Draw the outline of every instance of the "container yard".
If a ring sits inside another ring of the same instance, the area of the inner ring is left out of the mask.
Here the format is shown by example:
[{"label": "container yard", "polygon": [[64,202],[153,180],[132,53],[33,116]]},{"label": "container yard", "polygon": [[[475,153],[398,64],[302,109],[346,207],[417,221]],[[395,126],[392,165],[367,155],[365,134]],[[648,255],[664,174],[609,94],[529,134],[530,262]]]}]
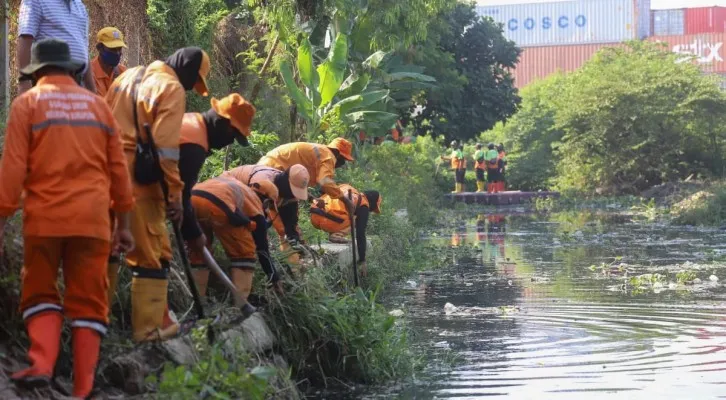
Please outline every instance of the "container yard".
[{"label": "container yard", "polygon": [[616,46],[631,40],[645,40],[663,42],[672,52],[684,55],[682,62],[693,62],[702,67],[704,73],[726,75],[723,44],[726,37],[726,7],[706,7],[651,10],[651,0],[576,0],[541,3],[477,6],[477,12],[484,17],[489,17],[502,24],[505,36],[522,48],[521,60],[513,73],[517,87],[523,87],[535,80],[546,77],[558,71],[570,72],[578,69],[598,51],[604,47]]}]

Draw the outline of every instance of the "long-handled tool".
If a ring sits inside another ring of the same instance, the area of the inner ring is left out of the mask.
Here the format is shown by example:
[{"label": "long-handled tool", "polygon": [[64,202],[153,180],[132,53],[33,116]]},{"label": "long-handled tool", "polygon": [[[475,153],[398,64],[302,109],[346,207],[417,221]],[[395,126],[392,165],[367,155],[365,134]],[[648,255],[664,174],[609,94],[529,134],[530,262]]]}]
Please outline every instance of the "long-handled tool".
[{"label": "long-handled tool", "polygon": [[[217,276],[228,289],[232,292],[234,296],[238,296],[238,291],[236,287],[229,277],[225,274],[221,267],[219,266],[209,250],[205,246],[203,256],[205,263]],[[240,307],[245,317],[249,316],[257,310],[244,299],[241,307]]]},{"label": "long-handled tool", "polygon": [[[191,268],[185,249],[180,227],[172,221],[175,240],[179,254],[193,299],[198,319],[201,320],[205,319],[205,314],[204,309],[195,280],[194,280]],[[152,148],[154,160],[157,168],[161,171],[161,166],[159,156],[154,141],[151,129],[149,124],[145,122],[144,128],[148,141]],[[168,204],[169,200],[169,190],[164,176],[162,172],[159,182],[165,202]],[[210,325],[208,332],[208,339],[211,345],[214,341],[214,332]]]},{"label": "long-handled tool", "polygon": [[[357,264],[357,258],[356,249],[357,251],[356,242],[355,219],[354,210],[350,209],[348,215],[349,213],[349,217],[351,232],[351,237],[353,265],[354,281],[355,286],[358,287],[359,285],[359,280]],[[352,205],[352,192],[350,189],[348,192],[348,197]]]}]

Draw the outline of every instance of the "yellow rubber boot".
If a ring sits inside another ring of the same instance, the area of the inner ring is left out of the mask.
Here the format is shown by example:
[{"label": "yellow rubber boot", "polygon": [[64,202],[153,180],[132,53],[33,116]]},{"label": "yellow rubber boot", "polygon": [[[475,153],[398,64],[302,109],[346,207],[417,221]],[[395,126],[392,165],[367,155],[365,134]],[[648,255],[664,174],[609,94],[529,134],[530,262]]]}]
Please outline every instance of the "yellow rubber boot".
[{"label": "yellow rubber boot", "polygon": [[452,194],[459,193],[459,183],[455,183],[455,187],[453,191],[451,192]]},{"label": "yellow rubber boot", "polygon": [[203,268],[197,268],[192,270],[192,275],[197,286],[198,292],[201,297],[206,297],[210,272],[209,269]]},{"label": "yellow rubber boot", "polygon": [[180,326],[172,321],[164,325],[167,303],[168,280],[164,279],[134,277],[132,280],[131,290],[132,296],[132,319],[133,341],[140,342],[165,340],[176,335]]},{"label": "yellow rubber boot", "polygon": [[239,307],[245,304],[250,293],[251,293],[254,270],[246,269],[233,268],[230,270],[231,274],[231,278],[238,292],[234,299],[235,305]]},{"label": "yellow rubber boot", "polygon": [[118,279],[119,266],[119,262],[117,258],[109,259],[107,268],[109,285],[108,288],[108,301],[109,315],[111,312],[111,310],[115,296]]}]

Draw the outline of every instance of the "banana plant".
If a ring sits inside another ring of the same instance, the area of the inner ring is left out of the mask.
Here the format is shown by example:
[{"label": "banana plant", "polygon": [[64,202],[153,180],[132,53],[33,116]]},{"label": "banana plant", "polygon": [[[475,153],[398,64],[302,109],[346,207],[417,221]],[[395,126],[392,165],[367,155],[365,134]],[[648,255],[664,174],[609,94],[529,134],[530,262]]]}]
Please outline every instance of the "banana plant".
[{"label": "banana plant", "polygon": [[290,96],[297,106],[299,113],[307,123],[307,134],[310,139],[322,132],[321,123],[330,113],[334,113],[350,128],[350,132],[361,130],[382,135],[395,123],[399,115],[386,111],[380,106],[389,100],[390,90],[383,88],[368,88],[370,78],[345,76],[348,69],[348,38],[346,34],[338,33],[329,50],[327,58],[316,66],[313,47],[307,38],[303,39],[297,50],[296,65],[302,89],[297,85],[292,63],[287,60],[281,62],[280,69],[283,80]]}]

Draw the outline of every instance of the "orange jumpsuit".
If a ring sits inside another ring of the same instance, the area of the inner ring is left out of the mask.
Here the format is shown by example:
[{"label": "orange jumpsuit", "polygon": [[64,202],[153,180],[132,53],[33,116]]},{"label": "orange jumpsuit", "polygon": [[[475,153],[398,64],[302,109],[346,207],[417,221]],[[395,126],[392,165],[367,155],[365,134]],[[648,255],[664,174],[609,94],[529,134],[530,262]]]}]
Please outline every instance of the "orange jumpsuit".
[{"label": "orange jumpsuit", "polygon": [[[284,172],[274,168],[261,165],[246,165],[244,166],[240,166],[224,172],[221,176],[229,176],[248,186],[258,182],[265,181],[274,182],[275,178]],[[285,233],[285,228],[282,220],[274,210],[269,210],[269,216],[272,221],[273,227],[280,237],[284,237]]]},{"label": "orange jumpsuit", "polygon": [[[113,209],[118,212],[129,212],[133,206],[132,191],[117,124],[103,99],[83,89],[70,76],[48,76],[40,79],[36,87],[17,98],[11,107],[0,173],[0,216],[9,217],[17,210],[23,188],[26,193],[23,212],[25,252],[21,309],[26,320],[38,314],[49,311],[62,311],[71,320],[74,327],[89,327],[104,335],[108,319],[106,262],[110,252],[111,224],[108,211],[113,199]],[[62,303],[56,284],[58,270],[62,264],[66,292]]]},{"label": "orange jumpsuit", "polygon": [[121,64],[113,68],[111,75],[108,75],[102,66],[98,56],[91,60],[90,66],[92,71],[96,88],[96,93],[100,96],[105,97],[114,80],[127,70],[127,67]]},{"label": "orange jumpsuit", "polygon": [[[142,67],[130,68],[114,82],[106,98],[111,107],[123,133],[123,142],[130,176],[134,176],[134,163],[137,140],[137,133],[134,122],[132,105],[137,105],[139,135],[145,140],[144,124],[149,123],[160,158],[160,162],[169,191],[169,202],[180,202],[183,185],[178,168],[180,133],[185,106],[185,92],[172,68],[160,61],[155,61],[146,68],[142,80],[137,86],[137,100],[132,99],[132,88]],[[131,217],[131,229],[136,241],[136,249],[127,255],[128,266],[159,270],[167,266],[172,257],[172,252],[166,224],[166,203],[159,184],[141,185],[133,181],[134,195],[137,201]]]},{"label": "orange jumpsuit", "polygon": [[276,148],[269,152],[259,160],[258,165],[268,166],[283,171],[291,167],[296,164],[301,164],[308,170],[310,177],[309,186],[312,187],[319,185],[324,193],[329,195],[333,198],[340,198],[342,193],[339,187],[334,180],[336,159],[332,151],[325,145],[303,142],[284,144]]},{"label": "orange jumpsuit", "polygon": [[[256,248],[252,233],[256,228],[256,224],[253,219],[264,214],[262,203],[257,194],[247,186],[230,177],[217,177],[195,185],[192,191],[192,203],[197,214],[197,218],[211,245],[212,237],[218,237],[230,261],[231,268],[254,269],[256,261]],[[203,255],[191,251],[190,260],[195,267],[204,267]]]},{"label": "orange jumpsuit", "polygon": [[[342,200],[332,198],[328,195],[324,195],[320,198],[326,203],[323,209],[314,204],[311,207],[311,221],[313,226],[328,233],[346,232],[350,227],[350,218],[345,205]],[[371,208],[367,197],[348,184],[343,184],[339,186],[341,190],[347,197],[349,190],[352,195],[352,202],[357,208],[363,206]]]},{"label": "orange jumpsuit", "polygon": [[[162,61],[155,61],[146,68],[138,67],[128,70],[114,81],[106,97],[114,116],[120,125],[129,174],[132,178],[133,190],[136,203],[130,218],[130,228],[136,242],[136,248],[127,254],[126,261],[132,269],[132,321],[133,337],[136,342],[168,338],[176,334],[178,326],[169,315],[167,303],[168,272],[173,255],[166,223],[167,201],[164,197],[160,184],[142,185],[134,180],[134,163],[136,155],[137,135],[148,143],[147,133],[143,126],[148,125],[154,140],[165,182],[168,188],[168,202],[173,203],[181,202],[183,184],[178,169],[180,132],[185,106],[185,91],[174,70]],[[135,118],[134,109],[138,110]]]}]

